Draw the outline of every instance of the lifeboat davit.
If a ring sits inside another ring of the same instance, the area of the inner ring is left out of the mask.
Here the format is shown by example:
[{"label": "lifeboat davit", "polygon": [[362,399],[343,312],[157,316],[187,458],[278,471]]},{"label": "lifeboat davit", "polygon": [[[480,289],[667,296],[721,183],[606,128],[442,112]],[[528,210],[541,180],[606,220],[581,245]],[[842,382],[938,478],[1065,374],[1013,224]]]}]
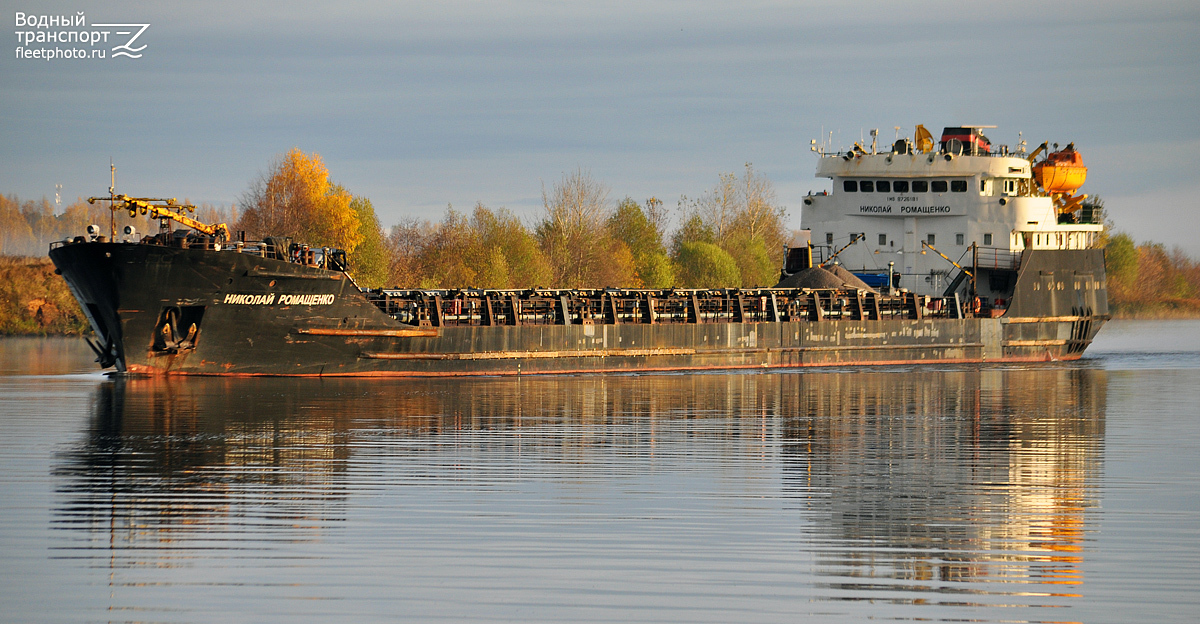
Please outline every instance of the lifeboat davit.
[{"label": "lifeboat davit", "polygon": [[1068,145],[1066,149],[1050,153],[1045,159],[1032,167],[1033,174],[1037,182],[1047,193],[1072,193],[1083,185],[1086,178],[1087,168],[1083,164],[1081,155],[1074,149],[1073,145]]}]

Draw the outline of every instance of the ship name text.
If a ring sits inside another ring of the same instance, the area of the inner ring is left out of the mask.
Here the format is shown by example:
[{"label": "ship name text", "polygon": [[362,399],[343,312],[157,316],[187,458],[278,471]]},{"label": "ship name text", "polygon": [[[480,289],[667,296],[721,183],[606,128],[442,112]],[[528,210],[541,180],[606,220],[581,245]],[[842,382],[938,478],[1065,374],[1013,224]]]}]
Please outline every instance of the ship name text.
[{"label": "ship name text", "polygon": [[225,295],[222,303],[240,305],[278,305],[282,306],[293,305],[331,305],[335,299],[334,294],[285,294],[279,295],[275,293],[261,294],[240,294],[230,293]]},{"label": "ship name text", "polygon": [[859,214],[880,214],[884,215],[897,214],[909,215],[930,214],[952,214],[952,209],[950,205],[928,206],[902,205],[897,209],[890,205],[860,205],[858,210]]}]

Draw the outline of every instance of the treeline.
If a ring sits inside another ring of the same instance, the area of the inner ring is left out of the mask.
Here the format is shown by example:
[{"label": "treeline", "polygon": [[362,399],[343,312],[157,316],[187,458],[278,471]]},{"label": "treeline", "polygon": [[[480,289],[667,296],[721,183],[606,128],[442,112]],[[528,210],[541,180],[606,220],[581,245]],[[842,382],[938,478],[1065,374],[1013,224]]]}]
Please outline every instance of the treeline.
[{"label": "treeline", "polygon": [[683,225],[671,233],[667,231],[669,217],[661,201],[652,198],[640,203],[628,197],[615,202],[610,199],[610,189],[578,169],[543,191],[543,212],[528,225],[504,207],[493,209],[479,202],[468,214],[449,207],[441,221],[406,219],[385,234],[370,201],[332,182],[318,154],[307,155],[295,149],[279,158],[242,200],[242,212],[233,229],[254,237],[288,235],[315,245],[346,249],[353,275],[360,285],[421,288],[638,287],[770,286],[776,283],[787,233],[783,207],[777,205],[771,183],[747,165],[742,175],[724,174],[713,188],[694,199],[681,198],[679,204]]},{"label": "treeline", "polygon": [[[21,201],[16,195],[0,196],[0,256],[14,256],[33,257],[46,256],[50,243],[86,234],[87,225],[98,225],[105,236],[109,235],[114,222],[107,202],[88,203],[80,198],[69,204],[60,213],[48,199]],[[139,236],[158,232],[158,222],[140,214],[132,218],[126,213],[119,213],[115,221],[118,234],[125,225],[134,225]],[[202,204],[190,215],[204,222],[226,222],[236,215],[236,209],[224,209]]]},{"label": "treeline", "polygon": [[[776,283],[787,233],[784,207],[777,205],[772,184],[747,164],[741,175],[723,174],[712,188],[695,198],[681,197],[676,212],[682,225],[669,232],[670,215],[660,200],[610,199],[611,189],[577,169],[543,191],[543,211],[527,223],[504,207],[493,209],[479,202],[468,214],[449,207],[441,220],[406,219],[385,232],[370,201],[333,182],[320,156],[295,149],[278,157],[235,206],[227,209],[201,205],[193,216],[207,223],[223,222],[252,239],[281,234],[312,245],[344,248],[350,259],[350,272],[361,286],[415,288],[643,287],[647,288],[769,286]],[[82,314],[45,255],[51,242],[80,236],[93,223],[107,236],[113,214],[104,201],[91,204],[78,199],[60,212],[48,201],[23,201],[12,195],[0,198],[0,256],[7,256],[0,268],[0,334],[77,333],[87,331]],[[131,223],[141,235],[156,233],[160,224],[141,215],[117,214],[116,231]]]},{"label": "treeline", "polygon": [[[712,188],[694,198],[681,197],[676,212],[680,226],[669,232],[670,216],[662,201],[652,197],[640,203],[629,197],[612,201],[610,188],[578,169],[543,190],[543,211],[527,223],[503,207],[494,209],[480,203],[466,214],[449,206],[441,221],[406,219],[385,232],[370,201],[333,182],[320,156],[295,149],[278,157],[233,208],[199,207],[193,216],[204,222],[225,222],[248,237],[289,236],[312,245],[344,248],[350,258],[351,272],[360,285],[432,288],[459,287],[498,288],[557,287],[707,287],[770,286],[777,282],[787,235],[784,208],[777,204],[772,184],[747,164],[741,175],[722,174]],[[48,200],[22,202],[16,196],[0,197],[0,256],[44,256],[51,242],[81,235],[91,223],[107,235],[112,215],[105,202],[89,204],[80,199],[58,212]],[[118,212],[117,230],[130,223],[143,235],[157,232],[158,222]]]},{"label": "treeline", "polygon": [[[346,249],[355,281],[366,287],[453,288],[607,287],[686,288],[771,286],[777,282],[787,233],[784,208],[777,203],[772,184],[747,164],[742,174],[722,173],[713,187],[693,198],[681,197],[676,208],[677,227],[669,231],[670,215],[660,200],[611,199],[611,189],[578,169],[543,190],[543,210],[527,223],[504,207],[494,209],[480,203],[467,213],[448,207],[440,221],[407,218],[385,232],[370,201],[333,182],[320,156],[294,149],[276,159],[233,208],[199,206],[194,217],[207,223],[225,222],[251,239],[280,234],[314,245]],[[60,212],[48,200],[25,201],[0,195],[0,256],[7,256],[0,265],[0,333],[78,333],[87,330],[81,312],[45,257],[50,242],[79,236],[92,223],[107,233],[111,215],[106,203],[73,202]],[[1138,245],[1126,234],[1118,233],[1105,240],[1110,303],[1116,316],[1200,316],[1200,265],[1177,249],[1170,251],[1155,242]],[[157,232],[158,223],[145,217],[119,214],[117,229],[131,223],[143,234]]]},{"label": "treeline", "polygon": [[775,205],[771,185],[748,166],[741,177],[726,174],[715,188],[694,200],[680,200],[684,224],[673,232],[667,232],[668,215],[661,201],[653,197],[640,204],[628,196],[612,204],[608,199],[609,190],[580,170],[569,174],[543,193],[544,213],[529,228],[505,208],[494,210],[478,203],[469,215],[450,209],[440,222],[409,220],[393,228],[387,242],[391,260],[391,282],[399,286],[430,288],[460,286],[487,288],[566,287],[703,287],[770,286],[777,283],[787,234],[783,208]]},{"label": "treeline", "polygon": [[1162,244],[1147,242],[1137,245],[1128,234],[1118,233],[1110,237],[1105,247],[1108,291],[1110,308],[1115,316],[1130,318],[1200,317],[1200,263],[1189,257],[1179,248],[1168,251]]}]

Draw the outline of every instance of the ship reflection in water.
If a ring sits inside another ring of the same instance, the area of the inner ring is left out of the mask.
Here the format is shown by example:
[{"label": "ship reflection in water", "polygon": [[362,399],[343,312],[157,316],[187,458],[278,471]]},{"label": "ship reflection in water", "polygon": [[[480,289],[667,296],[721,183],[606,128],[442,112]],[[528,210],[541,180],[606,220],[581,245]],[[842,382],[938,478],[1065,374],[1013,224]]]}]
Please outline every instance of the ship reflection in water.
[{"label": "ship reflection in water", "polygon": [[790,421],[786,434],[788,491],[804,498],[813,516],[810,538],[825,598],[836,600],[880,600],[970,605],[996,604],[984,596],[1011,596],[1019,604],[1061,604],[1060,597],[1080,597],[1087,510],[1095,507],[1104,429],[1105,379],[1103,370],[990,370],[911,377],[877,376],[873,385],[852,377],[831,376],[800,389],[799,418]]},{"label": "ship reflection in water", "polygon": [[80,444],[58,455],[55,518],[61,554],[106,569],[117,605],[155,620],[234,615],[238,599],[279,601],[279,612],[368,617],[401,613],[407,618],[588,620],[595,619],[767,621],[804,614],[1026,621],[1059,620],[1034,607],[1070,607],[1085,599],[1083,572],[1102,465],[1107,373],[1080,364],[1033,368],[958,367],[877,371],[444,380],[140,379],[104,382],[96,392],[90,428]]}]

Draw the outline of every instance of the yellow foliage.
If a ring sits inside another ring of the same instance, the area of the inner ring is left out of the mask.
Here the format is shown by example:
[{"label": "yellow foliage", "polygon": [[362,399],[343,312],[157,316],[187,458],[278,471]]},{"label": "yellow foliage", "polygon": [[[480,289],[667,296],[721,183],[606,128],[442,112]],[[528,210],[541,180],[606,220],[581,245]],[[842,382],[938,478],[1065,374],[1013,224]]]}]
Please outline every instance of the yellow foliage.
[{"label": "yellow foliage", "polygon": [[330,182],[328,171],[319,154],[306,155],[295,147],[276,162],[271,173],[263,179],[250,191],[248,205],[237,227],[256,237],[275,236],[289,236],[311,245],[336,247],[352,253],[362,240],[359,216],[351,206],[352,196],[347,190]]},{"label": "yellow foliage", "polygon": [[549,264],[532,236],[517,217],[504,208],[494,211],[479,203],[470,218],[450,208],[440,223],[434,223],[409,220],[395,227],[388,241],[392,266],[392,283],[401,286],[417,285],[422,288],[454,288],[467,286],[485,288],[528,288],[549,283],[551,272]]},{"label": "yellow foliage", "polygon": [[359,232],[362,237],[355,251],[349,258],[351,271],[356,281],[361,285],[368,288],[377,288],[387,285],[389,264],[388,252],[379,220],[369,199],[362,197],[356,197],[351,201],[350,206],[357,216],[360,222]]}]

